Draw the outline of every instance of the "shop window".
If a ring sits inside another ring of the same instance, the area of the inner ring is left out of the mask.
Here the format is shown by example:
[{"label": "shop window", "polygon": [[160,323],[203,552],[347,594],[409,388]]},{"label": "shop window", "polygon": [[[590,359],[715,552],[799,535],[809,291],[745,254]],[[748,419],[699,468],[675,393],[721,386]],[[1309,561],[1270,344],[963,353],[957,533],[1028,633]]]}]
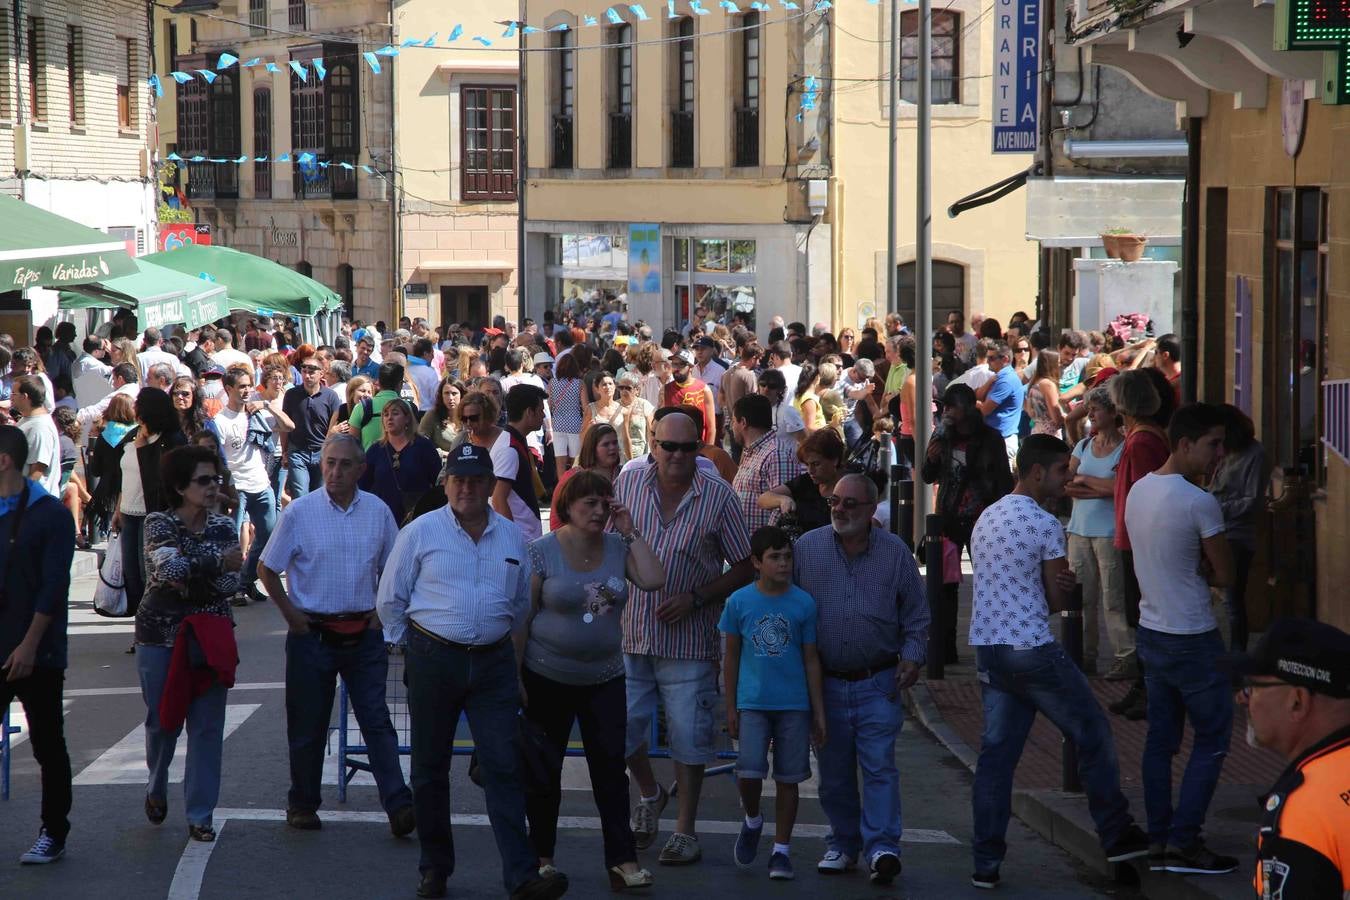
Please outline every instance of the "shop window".
[{"label": "shop window", "polygon": [[1275,228],[1270,247],[1274,269],[1273,294],[1267,321],[1268,346],[1273,343],[1273,365],[1267,366],[1266,401],[1267,426],[1262,437],[1276,464],[1288,473],[1319,484],[1325,484],[1325,462],[1321,438],[1322,433],[1321,384],[1328,376],[1326,325],[1328,254],[1328,194],[1317,188],[1272,190]]},{"label": "shop window", "polygon": [[[932,263],[932,307],[934,328],[940,323],[946,322],[949,312],[958,312],[965,316],[966,304],[965,269],[962,265],[935,259]],[[906,324],[913,328],[916,323],[916,267],[914,262],[898,265],[897,291],[898,295],[898,309]]]},{"label": "shop window", "polygon": [[[934,104],[960,104],[959,45],[961,37],[960,14],[938,9],[931,14],[932,61],[931,68],[931,97]],[[919,14],[916,10],[901,12],[901,99],[906,102],[918,103],[918,72]]]},{"label": "shop window", "polygon": [[[69,121],[73,125],[82,125],[84,121],[84,82],[83,63],[84,57],[82,29],[78,26],[68,25],[66,31],[66,61]],[[119,86],[119,110],[120,108],[120,84]]]},{"label": "shop window", "polygon": [[677,20],[672,27],[672,36],[676,39],[668,44],[670,56],[672,93],[670,167],[675,168],[692,168],[694,164],[695,131],[696,63],[693,19],[687,17]]},{"label": "shop window", "polygon": [[46,121],[45,73],[45,55],[41,40],[45,37],[45,25],[39,18],[30,16],[27,21],[25,40],[29,113],[31,119],[35,121]]},{"label": "shop window", "polygon": [[133,82],[135,69],[134,50],[134,40],[127,38],[118,38],[117,44],[119,49],[117,79],[117,102],[119,127],[123,129],[131,129],[135,127],[135,118]]},{"label": "shop window", "polygon": [[714,237],[710,238],[675,238],[670,243],[673,260],[673,308],[669,312],[674,322],[687,322],[695,306],[706,305],[719,323],[730,326],[742,320],[751,329],[755,328],[756,305],[756,241]]},{"label": "shop window", "polygon": [[[357,195],[356,167],[358,162],[359,132],[359,74],[355,46],[348,44],[321,44],[293,50],[291,57],[311,70],[306,80],[291,72],[292,147],[294,159],[307,152],[314,157],[313,162],[295,162],[293,168],[293,186],[296,199],[330,198],[337,199],[354,199]],[[313,71],[313,59],[323,57],[328,76],[321,81]]]},{"label": "shop window", "polygon": [[514,201],[517,197],[516,174],[516,88],[482,86],[461,88],[461,193],[464,200],[483,200]]},{"label": "shop window", "polygon": [[740,24],[741,31],[739,46],[739,75],[740,87],[738,100],[734,115],[735,165],[739,167],[760,166],[760,130],[761,44],[762,38],[759,12],[751,12],[741,17]]},{"label": "shop window", "polygon": [[270,88],[256,88],[253,95],[253,155],[265,161],[254,162],[254,198],[264,199],[272,197],[272,165],[270,161],[272,150],[272,98]]},{"label": "shop window", "polygon": [[[177,87],[179,153],[187,162],[189,198],[238,198],[238,166],[213,163],[209,159],[236,159],[241,153],[240,128],[240,100],[237,89],[238,74],[233,70],[219,73],[212,85],[195,78]],[[212,64],[204,54],[177,58],[175,68],[181,70],[205,68]],[[196,162],[189,161],[195,157],[201,158]]]},{"label": "shop window", "polygon": [[633,85],[634,63],[633,29],[631,25],[625,24],[610,30],[609,38],[612,75],[610,98],[608,167],[612,169],[626,169],[632,166],[633,120]]}]

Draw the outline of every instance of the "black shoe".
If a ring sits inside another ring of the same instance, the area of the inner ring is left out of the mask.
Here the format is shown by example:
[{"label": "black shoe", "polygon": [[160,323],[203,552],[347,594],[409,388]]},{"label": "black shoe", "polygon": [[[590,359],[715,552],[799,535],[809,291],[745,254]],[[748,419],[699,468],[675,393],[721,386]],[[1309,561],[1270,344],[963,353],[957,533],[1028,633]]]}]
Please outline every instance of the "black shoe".
[{"label": "black shoe", "polygon": [[430,898],[440,898],[446,896],[446,886],[447,876],[436,869],[421,870],[421,877],[416,892],[417,897]]},{"label": "black shoe", "polygon": [[389,814],[389,821],[392,834],[396,837],[404,837],[412,833],[416,828],[416,819],[413,805],[410,803]]},{"label": "black shoe", "polygon": [[289,827],[299,830],[321,830],[322,823],[316,812],[292,809],[288,809],[286,813],[286,822]]},{"label": "black shoe", "polygon": [[890,885],[899,874],[902,868],[901,860],[897,854],[885,850],[876,854],[872,859],[870,880],[873,884]]},{"label": "black shoe", "polygon": [[1000,881],[1000,876],[998,870],[993,870],[988,872],[976,872],[972,875],[971,882],[974,887],[981,889],[993,889],[997,887]]},{"label": "black shoe", "polygon": [[1120,699],[1108,704],[1108,709],[1111,713],[1120,715],[1137,703],[1145,699],[1145,688],[1136,681]]},{"label": "black shoe", "polygon": [[156,801],[147,795],[145,801],[144,809],[148,820],[155,825],[160,825],[166,820],[168,808],[166,801]]},{"label": "black shoe", "polygon": [[269,599],[267,595],[258,589],[255,584],[249,584],[244,590],[244,592],[252,602],[265,602]]},{"label": "black shoe", "polygon": [[1112,863],[1116,863],[1147,856],[1150,851],[1149,838],[1137,825],[1131,824],[1111,846],[1105,849],[1107,860]]},{"label": "black shoe", "polygon": [[1202,840],[1198,840],[1187,849],[1169,845],[1165,853],[1163,870],[1179,874],[1202,874],[1215,875],[1231,873],[1237,869],[1240,860],[1233,857],[1217,854],[1207,848]]},{"label": "black shoe", "polygon": [[188,826],[190,839],[201,842],[214,842],[216,835],[214,829],[210,826],[199,826],[191,824]]},{"label": "black shoe", "polygon": [[1145,692],[1140,692],[1135,700],[1121,711],[1121,715],[1126,719],[1130,721],[1139,721],[1145,719],[1147,715],[1147,701]]},{"label": "black shoe", "polygon": [[553,872],[548,875],[530,879],[516,888],[510,895],[511,900],[556,900],[564,895],[568,888],[568,880],[566,875],[560,872]]}]

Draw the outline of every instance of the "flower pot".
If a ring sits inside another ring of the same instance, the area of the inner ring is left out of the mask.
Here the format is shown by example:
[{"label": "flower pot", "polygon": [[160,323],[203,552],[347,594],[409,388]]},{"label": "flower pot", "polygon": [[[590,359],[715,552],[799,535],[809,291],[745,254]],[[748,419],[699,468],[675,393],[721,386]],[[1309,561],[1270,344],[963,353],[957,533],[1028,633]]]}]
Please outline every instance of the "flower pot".
[{"label": "flower pot", "polygon": [[1139,260],[1142,256],[1148,241],[1147,236],[1135,235],[1117,235],[1116,239],[1120,260],[1127,262],[1134,262]]},{"label": "flower pot", "polygon": [[1120,259],[1120,254],[1119,249],[1118,236],[1114,234],[1103,233],[1100,236],[1107,259]]}]

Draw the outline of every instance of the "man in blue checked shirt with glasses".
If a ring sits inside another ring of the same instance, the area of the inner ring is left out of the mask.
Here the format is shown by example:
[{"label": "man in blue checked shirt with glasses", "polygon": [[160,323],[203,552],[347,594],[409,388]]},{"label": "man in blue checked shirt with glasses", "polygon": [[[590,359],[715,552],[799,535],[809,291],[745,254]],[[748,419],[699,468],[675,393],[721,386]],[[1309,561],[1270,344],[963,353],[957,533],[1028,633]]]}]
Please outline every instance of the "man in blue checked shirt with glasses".
[{"label": "man in blue checked shirt with glasses", "polygon": [[[860,856],[867,861],[873,884],[888,885],[900,872],[901,807],[894,747],[903,722],[900,692],[914,684],[925,657],[930,616],[922,580],[912,554],[901,539],[873,525],[879,490],[867,476],[850,473],[839,480],[830,499],[831,525],[805,533],[794,546],[794,582],[817,600],[817,647],[824,675],[824,704],[829,741],[817,751],[820,802],[830,821],[827,851],[816,867],[821,874],[841,874],[855,867]],[[861,802],[856,773],[861,766],[864,780]]]}]

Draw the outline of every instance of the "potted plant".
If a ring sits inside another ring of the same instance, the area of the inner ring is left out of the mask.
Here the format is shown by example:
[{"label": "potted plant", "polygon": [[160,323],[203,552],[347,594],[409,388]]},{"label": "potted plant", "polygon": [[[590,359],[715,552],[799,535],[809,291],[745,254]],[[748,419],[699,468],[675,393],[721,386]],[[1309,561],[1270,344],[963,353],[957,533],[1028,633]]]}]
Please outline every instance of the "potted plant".
[{"label": "potted plant", "polygon": [[1148,239],[1146,235],[1135,233],[1115,235],[1120,259],[1125,262],[1134,262],[1140,259],[1147,245]]},{"label": "potted plant", "polygon": [[1100,234],[1100,238],[1106,255],[1108,259],[1120,259],[1120,254],[1119,243],[1117,239],[1118,235],[1125,233],[1129,230],[1120,227],[1108,229]]}]

